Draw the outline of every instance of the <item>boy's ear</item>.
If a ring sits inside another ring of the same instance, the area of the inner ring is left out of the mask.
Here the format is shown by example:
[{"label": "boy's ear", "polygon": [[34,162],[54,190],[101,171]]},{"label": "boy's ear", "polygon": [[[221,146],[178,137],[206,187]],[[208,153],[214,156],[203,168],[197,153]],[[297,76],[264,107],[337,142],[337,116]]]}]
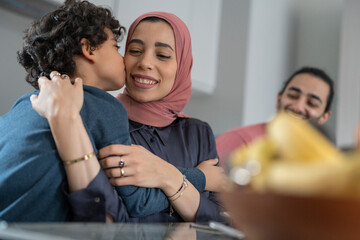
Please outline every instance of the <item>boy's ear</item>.
[{"label": "boy's ear", "polygon": [[86,38],[82,38],[80,42],[81,46],[82,54],[84,57],[90,61],[94,62],[95,60],[94,51],[96,50],[94,46],[93,48],[90,43]]}]

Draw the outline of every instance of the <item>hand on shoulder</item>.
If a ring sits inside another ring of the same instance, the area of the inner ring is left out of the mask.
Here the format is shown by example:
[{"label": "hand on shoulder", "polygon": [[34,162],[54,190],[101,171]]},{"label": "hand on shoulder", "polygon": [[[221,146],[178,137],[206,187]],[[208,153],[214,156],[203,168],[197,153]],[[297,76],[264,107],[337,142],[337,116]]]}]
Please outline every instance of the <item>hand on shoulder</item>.
[{"label": "hand on shoulder", "polygon": [[30,98],[33,109],[41,115],[49,120],[56,118],[67,116],[68,117],[73,117],[78,115],[82,107],[83,103],[83,91],[82,80],[79,78],[75,79],[74,85],[71,83],[70,78],[66,75],[61,75],[56,72],[52,72],[50,76],[51,80],[45,77],[40,77],[38,81],[39,85],[40,91],[39,95],[32,95]]}]

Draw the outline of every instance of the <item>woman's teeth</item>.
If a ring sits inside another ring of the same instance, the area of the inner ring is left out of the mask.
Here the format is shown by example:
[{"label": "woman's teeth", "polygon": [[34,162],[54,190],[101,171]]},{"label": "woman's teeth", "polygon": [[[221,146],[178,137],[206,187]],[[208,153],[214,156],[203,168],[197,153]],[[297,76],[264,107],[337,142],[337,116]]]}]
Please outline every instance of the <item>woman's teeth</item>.
[{"label": "woman's teeth", "polygon": [[135,81],[142,84],[156,84],[156,81],[150,80],[148,79],[136,78]]}]

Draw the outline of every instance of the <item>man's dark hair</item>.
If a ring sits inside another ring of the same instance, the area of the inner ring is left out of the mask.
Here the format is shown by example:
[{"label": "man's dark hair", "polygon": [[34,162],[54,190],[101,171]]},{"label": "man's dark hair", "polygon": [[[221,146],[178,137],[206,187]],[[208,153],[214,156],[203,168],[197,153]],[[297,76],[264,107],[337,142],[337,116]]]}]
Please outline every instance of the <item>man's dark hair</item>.
[{"label": "man's dark hair", "polygon": [[319,78],[328,84],[330,90],[327,99],[327,103],[325,108],[324,113],[328,112],[331,108],[332,103],[334,95],[334,84],[332,79],[322,70],[317,68],[311,67],[303,67],[291,75],[284,84],[282,90],[281,88],[280,94],[284,94],[283,93],[288,85],[296,75],[303,74],[309,74]]},{"label": "man's dark hair", "polygon": [[92,47],[96,47],[106,41],[108,37],[104,28],[110,29],[113,33],[116,40],[120,41],[126,31],[113,16],[109,9],[98,7],[93,4],[86,1],[67,0],[64,4],[56,10],[47,14],[37,21],[35,21],[27,31],[24,37],[24,44],[22,50],[18,51],[18,61],[25,69],[27,73],[26,77],[26,81],[31,84],[34,88],[38,89],[37,79],[42,76],[49,77],[50,73],[55,70],[63,74],[67,74],[71,77],[74,74],[76,67],[73,57],[82,53],[80,41],[82,38],[86,38]]}]

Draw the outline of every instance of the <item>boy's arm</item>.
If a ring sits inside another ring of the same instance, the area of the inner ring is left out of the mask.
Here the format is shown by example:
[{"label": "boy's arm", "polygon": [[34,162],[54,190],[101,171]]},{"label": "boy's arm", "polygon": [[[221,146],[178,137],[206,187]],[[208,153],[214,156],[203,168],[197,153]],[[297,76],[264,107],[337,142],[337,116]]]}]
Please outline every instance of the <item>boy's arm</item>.
[{"label": "boy's arm", "polygon": [[[169,208],[170,206],[169,201],[167,197],[161,189],[155,188],[146,188],[134,186],[118,186],[120,187],[115,187],[119,194],[122,198],[131,217],[142,217],[158,213]],[[196,168],[188,168],[176,167],[194,186],[199,192],[203,192],[205,187],[205,176],[202,171]]]}]

